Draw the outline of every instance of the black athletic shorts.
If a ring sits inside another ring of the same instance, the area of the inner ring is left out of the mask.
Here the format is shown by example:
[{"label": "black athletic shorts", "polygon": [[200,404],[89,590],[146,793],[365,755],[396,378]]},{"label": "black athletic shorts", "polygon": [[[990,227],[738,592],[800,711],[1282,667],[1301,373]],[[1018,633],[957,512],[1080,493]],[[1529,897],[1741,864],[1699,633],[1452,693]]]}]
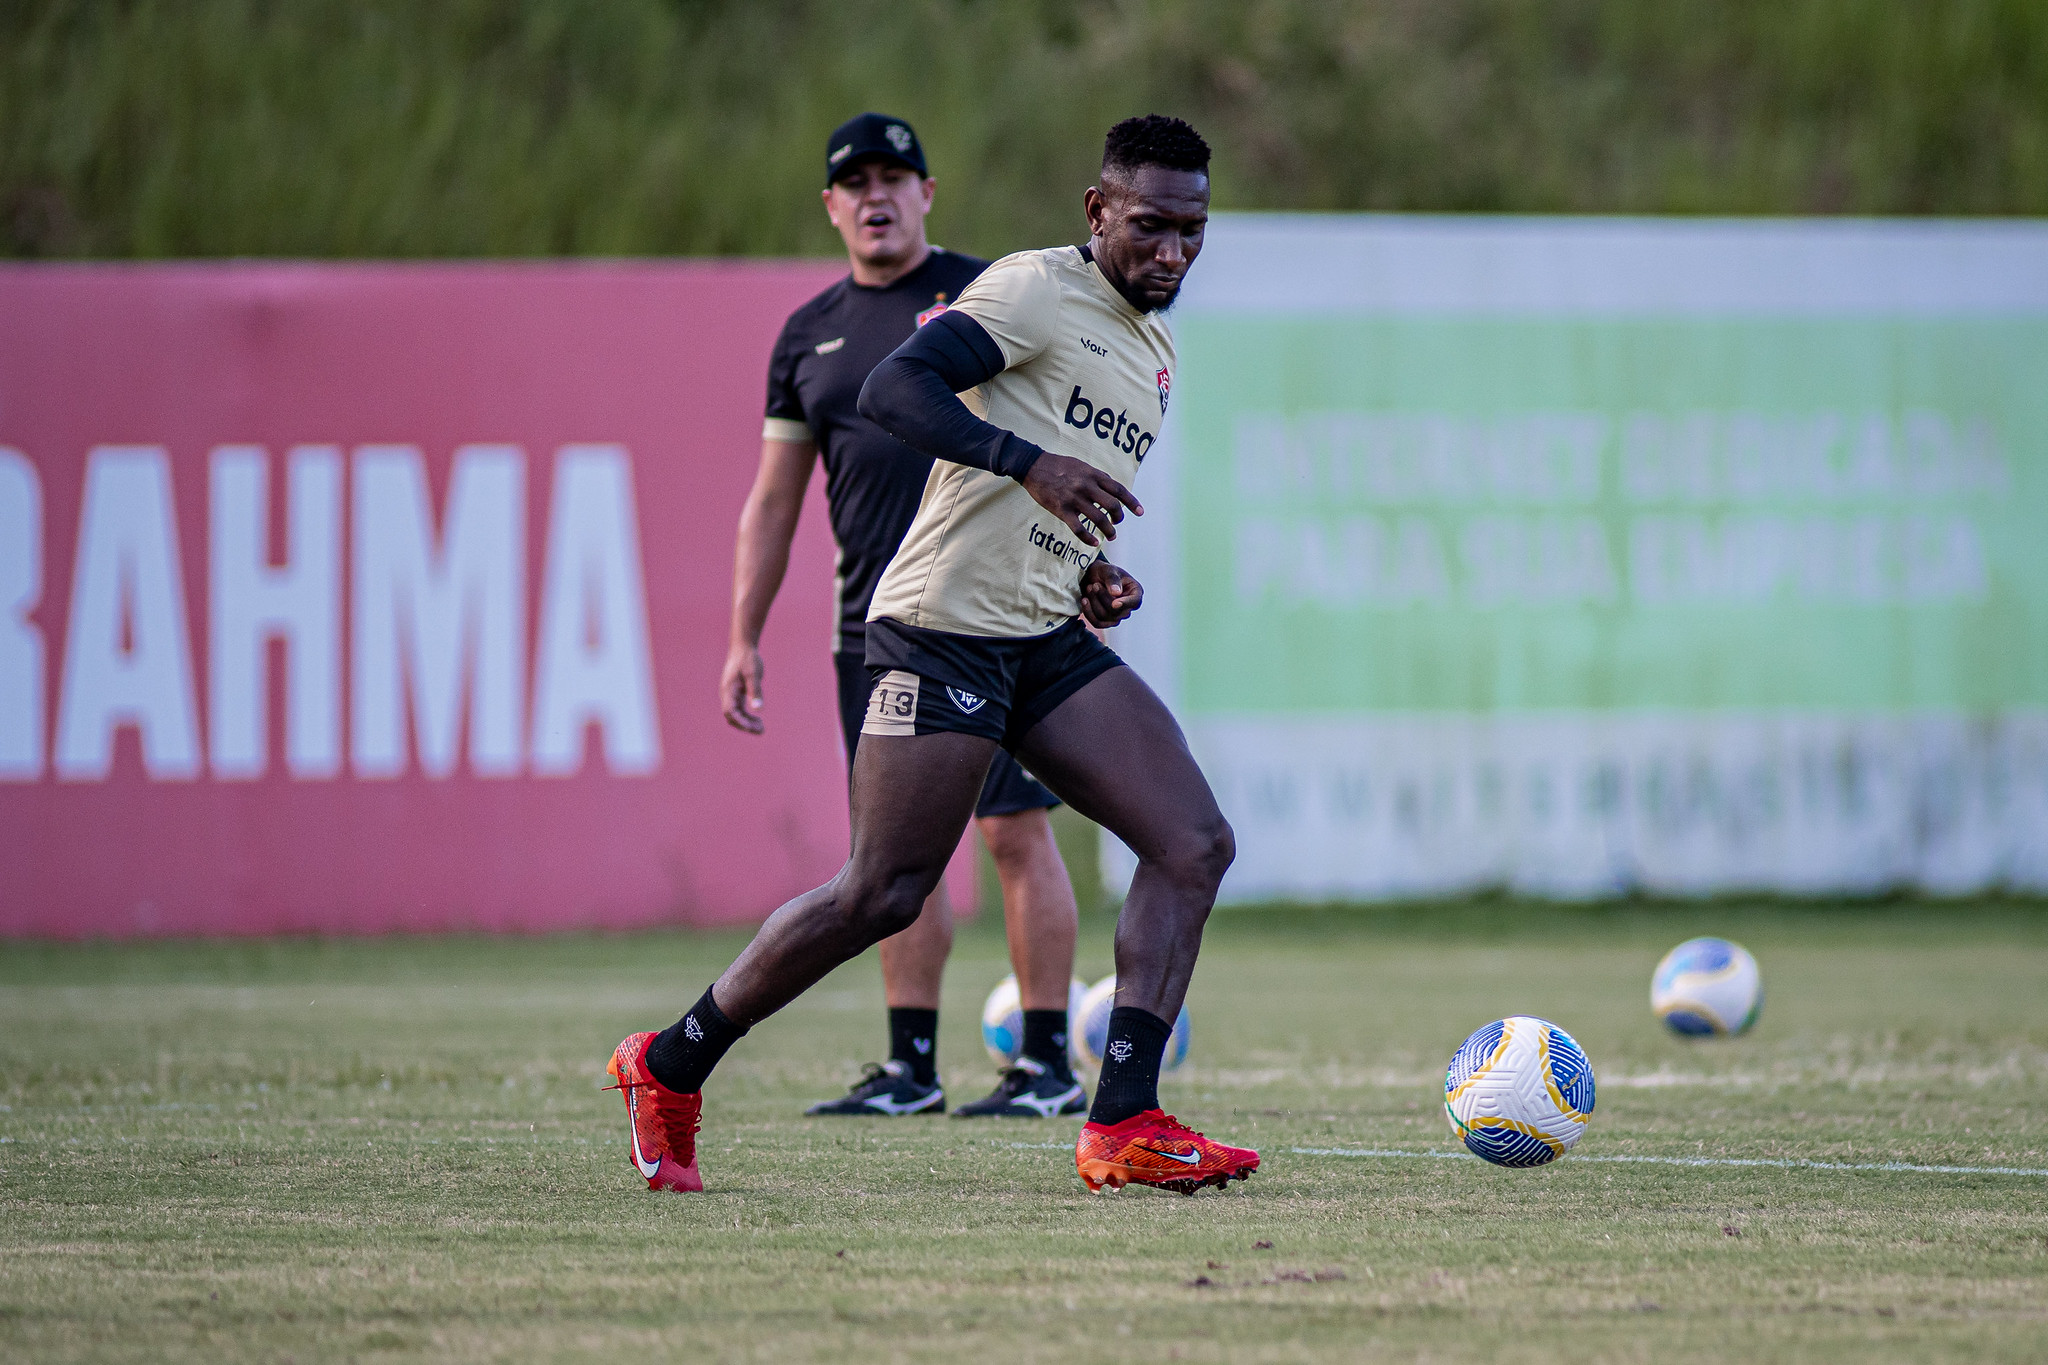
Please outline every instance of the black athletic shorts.
[{"label": "black athletic shorts", "polygon": [[985,736],[1011,752],[1031,729],[1086,684],[1124,662],[1076,618],[1046,635],[1018,639],[969,636],[907,626],[884,618],[868,622],[866,664],[875,681],[862,729],[869,734],[918,734],[952,732]]},{"label": "black athletic shorts", "polygon": [[[1057,796],[1029,775],[1007,752],[996,753],[975,810],[976,817],[1008,815],[1028,810],[1053,808],[1061,804]],[[840,716],[849,764],[858,744],[872,686],[872,676],[861,653],[842,652],[834,654]]]}]

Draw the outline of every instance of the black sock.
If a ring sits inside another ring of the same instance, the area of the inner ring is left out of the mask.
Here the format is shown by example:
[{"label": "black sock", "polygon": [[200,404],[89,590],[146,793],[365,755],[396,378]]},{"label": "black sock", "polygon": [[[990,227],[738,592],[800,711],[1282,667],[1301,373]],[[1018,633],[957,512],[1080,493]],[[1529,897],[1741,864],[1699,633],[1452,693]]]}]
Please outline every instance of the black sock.
[{"label": "black sock", "polygon": [[1021,1055],[1035,1060],[1046,1066],[1056,1078],[1071,1075],[1068,1058],[1068,1012],[1064,1009],[1039,1010],[1027,1009],[1022,1012],[1024,1029]]},{"label": "black sock", "polygon": [[938,1013],[936,1009],[901,1008],[891,1007],[888,1011],[891,1040],[891,1059],[904,1062],[910,1069],[913,1079],[924,1086],[936,1083],[936,1034]]},{"label": "black sock", "polygon": [[1112,1126],[1144,1111],[1158,1107],[1158,1079],[1172,1026],[1151,1013],[1129,1006],[1116,1006],[1110,1014],[1101,1071],[1089,1121]]},{"label": "black sock", "polygon": [[699,1000],[673,1025],[655,1037],[645,1054],[645,1063],[650,1074],[667,1089],[684,1094],[696,1093],[729,1048],[748,1031],[732,1023],[717,1006],[709,987]]}]

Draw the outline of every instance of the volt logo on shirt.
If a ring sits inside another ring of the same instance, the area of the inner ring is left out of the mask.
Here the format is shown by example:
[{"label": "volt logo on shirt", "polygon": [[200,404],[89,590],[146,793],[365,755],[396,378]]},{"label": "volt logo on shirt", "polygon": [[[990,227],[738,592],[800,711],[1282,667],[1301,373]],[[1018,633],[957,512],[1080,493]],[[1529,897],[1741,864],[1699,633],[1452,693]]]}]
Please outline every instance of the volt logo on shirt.
[{"label": "volt logo on shirt", "polygon": [[1067,425],[1084,430],[1091,430],[1098,439],[1109,441],[1113,448],[1132,454],[1141,462],[1155,438],[1153,433],[1141,430],[1136,422],[1130,421],[1125,413],[1111,410],[1107,405],[1098,405],[1085,396],[1081,387],[1075,385],[1063,418]]}]

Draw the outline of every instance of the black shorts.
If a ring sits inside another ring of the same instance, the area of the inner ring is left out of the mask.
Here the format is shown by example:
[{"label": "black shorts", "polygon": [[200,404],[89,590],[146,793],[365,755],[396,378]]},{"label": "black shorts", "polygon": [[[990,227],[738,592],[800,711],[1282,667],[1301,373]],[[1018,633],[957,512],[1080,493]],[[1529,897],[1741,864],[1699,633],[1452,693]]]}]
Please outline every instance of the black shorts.
[{"label": "black shorts", "polygon": [[1035,725],[1092,680],[1124,662],[1077,619],[1045,635],[1018,639],[969,636],[907,626],[887,619],[869,621],[865,663],[876,680],[862,729],[869,734],[965,733],[991,738],[1011,753]]},{"label": "black shorts", "polygon": [[[1030,810],[1049,809],[1061,804],[1057,796],[1029,775],[1007,752],[996,753],[974,812],[977,817],[1008,815]],[[834,654],[840,716],[849,765],[859,741],[873,680],[862,654],[843,652]]]}]

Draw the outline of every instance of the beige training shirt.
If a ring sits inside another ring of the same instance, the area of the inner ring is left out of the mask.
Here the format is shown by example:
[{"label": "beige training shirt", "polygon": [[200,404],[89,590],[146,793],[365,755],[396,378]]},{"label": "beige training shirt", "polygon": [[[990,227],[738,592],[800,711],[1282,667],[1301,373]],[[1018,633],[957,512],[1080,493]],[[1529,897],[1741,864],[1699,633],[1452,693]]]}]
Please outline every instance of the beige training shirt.
[{"label": "beige training shirt", "polygon": [[[981,325],[1003,351],[1005,370],[961,397],[977,415],[1050,452],[1084,460],[1129,487],[1161,428],[1175,364],[1174,340],[1163,318],[1134,310],[1078,247],[1064,247],[1013,254],[988,267],[951,305]],[[916,517],[877,587],[868,616],[921,628],[984,637],[1027,637],[1054,630],[1078,613],[1080,576],[1097,555],[1012,479],[940,459],[931,470]]]}]

